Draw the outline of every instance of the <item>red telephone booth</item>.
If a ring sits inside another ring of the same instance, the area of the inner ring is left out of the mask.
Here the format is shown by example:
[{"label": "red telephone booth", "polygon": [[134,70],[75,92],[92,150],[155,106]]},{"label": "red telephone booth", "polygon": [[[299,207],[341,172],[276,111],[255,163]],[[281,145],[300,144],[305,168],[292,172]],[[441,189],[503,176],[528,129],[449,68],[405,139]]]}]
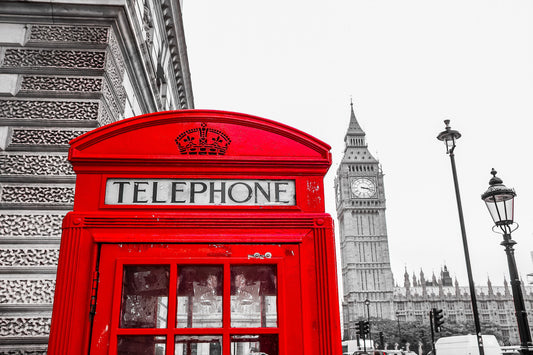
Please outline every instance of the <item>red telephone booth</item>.
[{"label": "red telephone booth", "polygon": [[125,120],[99,128],[72,141],[69,158],[77,175],[74,209],[64,219],[49,347],[50,354],[257,355],[341,354],[340,328],[333,226],[332,218],[324,212],[323,178],[332,162],[328,145],[298,130],[263,118],[220,111],[187,110],[149,114]]}]

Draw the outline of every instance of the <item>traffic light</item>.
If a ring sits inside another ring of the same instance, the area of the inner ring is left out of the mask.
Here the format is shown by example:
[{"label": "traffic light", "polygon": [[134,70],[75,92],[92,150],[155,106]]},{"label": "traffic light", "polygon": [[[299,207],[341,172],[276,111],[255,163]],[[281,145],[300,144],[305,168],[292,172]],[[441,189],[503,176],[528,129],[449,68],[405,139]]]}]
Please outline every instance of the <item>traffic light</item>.
[{"label": "traffic light", "polygon": [[443,310],[441,309],[433,308],[432,311],[433,319],[433,323],[435,331],[436,332],[440,332],[440,328],[441,326],[444,322],[443,317]]},{"label": "traffic light", "polygon": [[363,334],[369,334],[370,330],[370,325],[368,321],[363,321]]},{"label": "traffic light", "polygon": [[360,336],[362,335],[361,330],[362,332],[361,321],[355,323],[356,334]]}]

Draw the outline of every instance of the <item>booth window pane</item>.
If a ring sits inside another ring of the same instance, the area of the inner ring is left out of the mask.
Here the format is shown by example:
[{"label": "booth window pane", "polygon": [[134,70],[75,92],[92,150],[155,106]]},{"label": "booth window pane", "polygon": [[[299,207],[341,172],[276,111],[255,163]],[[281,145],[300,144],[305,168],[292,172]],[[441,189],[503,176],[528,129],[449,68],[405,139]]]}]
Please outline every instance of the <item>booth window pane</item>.
[{"label": "booth window pane", "polygon": [[242,265],[242,266],[231,266],[231,327],[277,327],[277,274],[275,265]]},{"label": "booth window pane", "polygon": [[199,355],[222,355],[222,336],[208,336],[175,336],[175,355],[188,355],[192,354]]},{"label": "booth window pane", "polygon": [[176,322],[178,328],[207,328],[222,327],[222,303],[223,281],[223,267],[210,265],[178,265],[177,306],[177,318]]},{"label": "booth window pane", "polygon": [[143,266],[124,266],[121,305],[120,328],[165,328],[167,324],[168,296],[169,286],[169,265],[145,265]]},{"label": "booth window pane", "polygon": [[162,336],[118,336],[117,343],[117,355],[164,355],[166,350],[166,337]]},{"label": "booth window pane", "polygon": [[262,335],[232,335],[230,344],[231,355],[242,355],[257,354],[278,355],[278,336],[275,334],[264,334]]}]

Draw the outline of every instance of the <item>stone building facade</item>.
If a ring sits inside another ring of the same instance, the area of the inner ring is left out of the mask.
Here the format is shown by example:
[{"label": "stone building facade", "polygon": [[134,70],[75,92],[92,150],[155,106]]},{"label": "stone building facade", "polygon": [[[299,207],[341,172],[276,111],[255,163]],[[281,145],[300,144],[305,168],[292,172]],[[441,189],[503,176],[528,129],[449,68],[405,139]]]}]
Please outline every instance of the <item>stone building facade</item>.
[{"label": "stone building facade", "polygon": [[[431,280],[426,280],[422,270],[418,278],[413,273],[411,279],[406,270],[404,277],[403,286],[394,287],[393,301],[396,319],[402,322],[420,322],[429,324],[429,310],[433,308],[443,309],[445,325],[452,328],[451,323],[458,323],[473,322],[473,318],[469,286],[460,286],[457,280],[453,281],[445,265],[438,278],[433,274]],[[483,323],[492,323],[498,325],[504,338],[508,339],[511,344],[520,344],[513,299],[510,287],[506,279],[503,286],[493,286],[489,278],[485,286],[476,286],[476,295],[478,306],[478,312],[483,332]],[[533,314],[533,286],[526,286],[522,289],[528,314]]]},{"label": "stone building facade", "polygon": [[45,354],[47,345],[63,216],[72,208],[75,176],[67,160],[68,142],[79,135],[100,126],[133,116],[156,111],[194,108],[192,91],[182,22],[180,2],[168,0],[128,0],[36,1],[0,1],[0,354]]},{"label": "stone building facade", "polygon": [[[404,322],[416,322],[429,323],[429,310],[433,308],[443,309],[445,322],[461,322],[473,321],[469,286],[459,286],[457,281],[452,281],[446,266],[438,277],[432,275],[429,281],[421,271],[419,276],[404,274],[403,286],[395,286],[390,264],[385,212],[386,200],[382,170],[379,163],[368,150],[364,132],[356,119],[352,104],[348,129],[345,138],[345,151],[335,179],[335,190],[340,243],[343,289],[343,319],[344,339],[355,339],[355,322],[368,317],[384,318]],[[499,325],[503,336],[509,339],[513,345],[519,343],[517,326],[512,295],[507,281],[501,286],[493,286],[489,280],[486,286],[476,287],[478,306],[481,322],[491,322]],[[529,314],[533,314],[533,286],[523,286],[525,302]]]}]

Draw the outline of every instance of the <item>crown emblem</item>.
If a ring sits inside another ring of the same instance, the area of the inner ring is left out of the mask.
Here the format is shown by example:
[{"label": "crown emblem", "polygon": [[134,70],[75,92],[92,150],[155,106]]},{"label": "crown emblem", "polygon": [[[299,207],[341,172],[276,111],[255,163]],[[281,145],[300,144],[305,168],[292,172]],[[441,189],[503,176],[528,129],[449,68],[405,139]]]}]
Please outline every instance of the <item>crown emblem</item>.
[{"label": "crown emblem", "polygon": [[230,138],[225,133],[218,129],[208,128],[206,123],[202,123],[200,128],[195,128],[189,129],[181,133],[175,140],[181,154],[192,155],[224,155],[231,142]]}]

